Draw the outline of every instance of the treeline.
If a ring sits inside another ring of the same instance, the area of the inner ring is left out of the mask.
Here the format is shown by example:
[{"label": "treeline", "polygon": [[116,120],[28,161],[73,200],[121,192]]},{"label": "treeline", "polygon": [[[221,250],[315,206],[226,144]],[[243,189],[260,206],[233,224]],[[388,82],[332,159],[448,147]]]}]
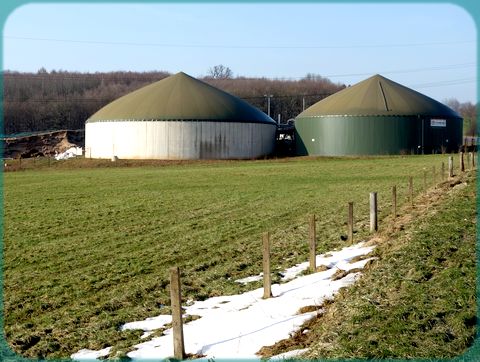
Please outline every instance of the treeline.
[{"label": "treeline", "polygon": [[23,132],[66,129],[82,129],[86,119],[100,108],[122,95],[149,83],[167,77],[169,73],[163,72],[137,73],[129,72],[95,73],[91,74],[61,71],[54,71],[48,72],[42,69],[35,73],[21,73],[8,71],[4,72],[4,134],[13,134]]},{"label": "treeline", "polygon": [[[105,105],[117,98],[143,86],[171,75],[167,72],[130,72],[84,73],[61,71],[48,72],[42,68],[36,73],[22,73],[10,71],[4,71],[4,134],[64,129],[82,129],[87,118]],[[263,78],[248,78],[242,77],[230,78],[206,76],[202,80],[241,98],[267,113],[267,99],[266,95],[270,95],[270,115],[277,120],[280,113],[282,124],[299,114],[303,108],[311,105],[321,99],[342,89],[346,85],[334,83],[323,77],[309,74],[300,80],[274,80]]]},{"label": "treeline", "polygon": [[[22,73],[11,71],[3,71],[4,87],[4,135],[50,130],[71,129],[82,129],[87,118],[105,105],[117,98],[150,83],[163,79],[171,74],[165,71],[151,72],[128,72],[84,73],[53,70],[49,72],[42,68],[37,73]],[[304,78],[297,80],[233,77],[230,69],[222,66],[215,66],[209,71],[209,75],[200,79],[237,96],[267,113],[268,99],[270,97],[270,115],[277,121],[279,116],[282,123],[296,117],[303,109],[344,88],[344,84],[334,83],[328,79],[314,74],[307,74]],[[445,103],[464,117],[464,134],[475,135],[477,113],[475,105],[469,102],[461,103],[454,99],[448,99]]]},{"label": "treeline", "polygon": [[445,104],[454,110],[462,116],[464,125],[463,134],[469,136],[478,136],[477,123],[477,110],[480,104],[475,105],[470,102],[461,103],[457,100],[452,98],[446,100]]}]

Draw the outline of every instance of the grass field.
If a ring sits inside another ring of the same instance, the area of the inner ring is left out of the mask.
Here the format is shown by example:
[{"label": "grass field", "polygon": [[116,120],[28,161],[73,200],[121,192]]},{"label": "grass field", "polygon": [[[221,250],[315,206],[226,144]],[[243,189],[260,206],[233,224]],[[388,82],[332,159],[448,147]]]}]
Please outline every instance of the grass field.
[{"label": "grass field", "polygon": [[476,179],[469,179],[467,187],[438,208],[429,211],[425,217],[414,222],[409,231],[396,238],[391,238],[376,249],[375,254],[379,257],[359,283],[341,293],[329,312],[313,327],[314,333],[310,336],[312,341],[309,358],[321,357],[332,358],[413,358],[422,359],[435,358],[440,359],[453,358],[463,353],[474,341],[477,323],[476,292],[476,227],[477,223],[476,206]]},{"label": "grass field", "polygon": [[262,352],[265,357],[288,351],[309,348],[303,359],[333,358],[338,359],[420,359],[437,360],[456,357],[466,353],[464,360],[477,360],[480,345],[473,346],[477,326],[476,279],[476,232],[477,224],[476,199],[476,178],[473,173],[465,173],[458,179],[443,183],[417,199],[415,209],[392,222],[375,236],[376,248],[371,255],[377,258],[364,269],[362,278],[353,286],[344,289],[335,297],[335,301],[325,305],[321,315],[307,323],[289,339],[280,341],[273,346],[263,348]]},{"label": "grass field", "polygon": [[442,161],[447,163],[447,156],[430,155],[409,157],[291,159],[262,161],[179,163],[157,165],[129,163],[88,168],[88,159],[36,167],[27,165],[29,170],[4,173],[4,301],[6,338],[15,351],[29,357],[65,357],[82,348],[99,349],[112,344],[121,356],[142,331],[118,332],[119,325],[168,312],[168,269],[175,264],[183,269],[182,287],[185,298],[200,299],[255,288],[258,284],[246,286],[235,283],[236,279],[261,272],[261,233],[271,231],[273,270],[279,270],[308,259],[307,218],[312,212],[317,215],[318,253],[345,245],[347,202],[354,201],[356,240],[368,236],[368,197],[371,190],[379,193],[380,226],[391,210],[391,186],[397,184],[400,205],[407,201],[407,178],[414,175],[415,192],[419,193],[423,187],[423,171],[427,170],[432,184],[432,167],[439,171]]}]

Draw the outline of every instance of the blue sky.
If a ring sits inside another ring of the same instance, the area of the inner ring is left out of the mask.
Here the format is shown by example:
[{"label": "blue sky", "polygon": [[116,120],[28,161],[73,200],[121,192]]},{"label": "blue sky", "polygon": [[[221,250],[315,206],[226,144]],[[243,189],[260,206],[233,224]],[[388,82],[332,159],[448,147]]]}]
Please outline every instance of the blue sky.
[{"label": "blue sky", "polygon": [[267,3],[261,4],[160,4],[38,4],[26,5],[15,10],[4,25],[3,69],[22,71],[36,71],[40,68],[86,72],[123,70],[130,71],[164,70],[173,73],[183,71],[193,76],[206,75],[209,68],[220,63],[230,67],[236,76],[250,76],[299,79],[309,72],[325,76],[336,82],[352,84],[378,73],[441,101],[451,97],[462,101],[476,102],[476,57],[477,37],[475,23],[468,13],[457,5],[443,4],[284,4]]}]

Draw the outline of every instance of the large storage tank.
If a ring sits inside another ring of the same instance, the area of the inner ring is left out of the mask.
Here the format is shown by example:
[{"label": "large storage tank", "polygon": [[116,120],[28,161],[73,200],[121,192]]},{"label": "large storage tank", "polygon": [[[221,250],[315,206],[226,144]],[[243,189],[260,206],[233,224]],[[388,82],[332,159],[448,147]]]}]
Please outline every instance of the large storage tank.
[{"label": "large storage tank", "polygon": [[296,151],[298,155],[369,155],[422,153],[457,152],[462,143],[463,120],[456,112],[435,100],[379,75],[376,75],[352,86],[344,89],[316,103],[297,116],[295,120],[295,133]]},{"label": "large storage tank", "polygon": [[86,122],[85,147],[85,156],[95,158],[146,159],[246,159],[262,157],[273,152],[275,144],[276,123],[267,115],[238,98],[183,73],[179,73],[130,93],[110,103],[91,116]]}]

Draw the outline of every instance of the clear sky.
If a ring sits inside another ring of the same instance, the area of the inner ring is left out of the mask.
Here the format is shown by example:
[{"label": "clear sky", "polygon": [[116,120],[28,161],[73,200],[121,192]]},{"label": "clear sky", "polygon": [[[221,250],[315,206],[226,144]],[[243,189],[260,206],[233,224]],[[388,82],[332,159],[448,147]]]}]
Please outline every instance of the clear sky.
[{"label": "clear sky", "polygon": [[441,101],[454,97],[462,102],[476,102],[477,52],[477,35],[474,21],[466,11],[456,5],[444,4],[271,4],[158,4],[32,4],[18,8],[10,16],[3,28],[3,69],[36,72],[39,68],[86,72],[125,70],[130,71],[164,70],[173,73],[183,71],[193,76],[206,75],[209,68],[215,65],[222,64],[231,68],[235,76],[246,76],[300,79],[309,72],[325,76],[335,82],[353,84],[377,73]]}]

